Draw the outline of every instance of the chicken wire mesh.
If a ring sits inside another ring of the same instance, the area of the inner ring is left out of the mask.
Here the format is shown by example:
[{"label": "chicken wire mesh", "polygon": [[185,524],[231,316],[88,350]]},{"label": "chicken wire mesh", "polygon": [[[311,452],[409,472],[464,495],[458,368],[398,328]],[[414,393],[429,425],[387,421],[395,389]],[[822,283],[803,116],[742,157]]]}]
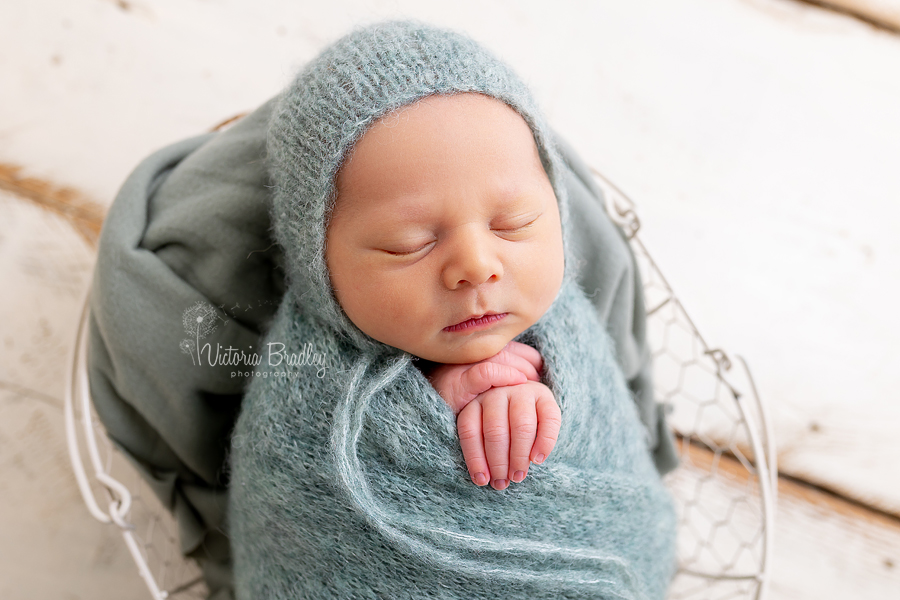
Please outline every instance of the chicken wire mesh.
[{"label": "chicken wire mesh", "polygon": [[764,599],[769,560],[772,552],[777,474],[774,443],[769,421],[746,364],[740,357],[735,365],[723,350],[709,348],[637,234],[641,226],[632,202],[597,171],[593,171],[609,215],[624,230],[640,270],[647,311],[647,335],[652,354],[654,389],[657,401],[666,406],[669,424],[676,433],[681,466],[664,478],[675,499],[679,521],[678,538],[678,570],[669,590],[670,600],[691,600]]},{"label": "chicken wire mesh", "polygon": [[[641,272],[647,310],[647,333],[652,352],[656,398],[669,409],[669,422],[677,434],[681,466],[664,479],[675,499],[679,520],[678,543],[678,570],[669,589],[670,600],[697,600],[762,599],[765,595],[768,563],[771,552],[777,474],[770,425],[745,364],[740,360],[736,369],[725,352],[708,347],[636,234],[641,226],[629,199],[602,176],[594,172],[609,214],[626,234]],[[154,600],[205,598],[207,592],[197,564],[181,555],[176,523],[129,461],[109,440],[91,407],[85,357],[87,315],[85,310],[75,346],[66,399],[66,429],[73,468],[87,506],[95,518],[118,527]]]}]

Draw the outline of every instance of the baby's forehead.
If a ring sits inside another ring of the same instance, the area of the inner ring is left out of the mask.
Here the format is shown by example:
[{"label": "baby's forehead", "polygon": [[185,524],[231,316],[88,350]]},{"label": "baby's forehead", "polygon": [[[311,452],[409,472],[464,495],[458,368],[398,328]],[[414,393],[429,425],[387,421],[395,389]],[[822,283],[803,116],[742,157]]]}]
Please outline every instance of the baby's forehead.
[{"label": "baby's forehead", "polygon": [[467,93],[444,96],[432,96],[388,113],[373,123],[347,154],[335,178],[336,204],[392,200],[400,204],[444,194],[477,194],[483,204],[493,206],[500,202],[512,202],[537,190],[545,191],[551,188],[531,128],[519,113],[502,101],[480,94]]}]

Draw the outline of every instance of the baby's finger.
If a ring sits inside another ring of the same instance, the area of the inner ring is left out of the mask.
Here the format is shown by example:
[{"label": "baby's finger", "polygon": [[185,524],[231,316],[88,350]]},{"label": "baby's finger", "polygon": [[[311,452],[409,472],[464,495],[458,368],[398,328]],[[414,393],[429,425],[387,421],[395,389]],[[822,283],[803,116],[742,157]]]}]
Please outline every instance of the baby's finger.
[{"label": "baby's finger", "polygon": [[471,402],[460,412],[457,418],[458,435],[466,464],[472,481],[478,486],[482,486],[488,483],[490,471],[485,455],[482,434],[482,408],[480,402]]},{"label": "baby's finger", "polygon": [[527,377],[514,367],[494,362],[485,361],[474,365],[463,373],[460,380],[463,392],[462,396],[465,402],[469,402],[479,395],[494,387],[501,387],[521,384],[527,382]]},{"label": "baby's finger", "polygon": [[515,369],[523,374],[527,380],[539,382],[540,378],[539,371],[535,369],[534,365],[528,360],[522,356],[505,349],[484,362],[494,363],[501,365],[506,365]]},{"label": "baby's finger", "polygon": [[530,463],[530,458],[537,431],[537,417],[533,394],[510,394],[509,409],[510,449],[509,453],[511,480],[517,483],[522,481],[526,477]]},{"label": "baby's finger", "polygon": [[[539,351],[531,346],[518,342],[512,341],[503,349],[512,354],[516,355],[526,360],[535,370],[538,375],[541,373],[543,366],[543,359]],[[535,381],[540,381],[538,377]]]},{"label": "baby's finger", "polygon": [[494,489],[501,490],[509,486],[509,446],[510,440],[508,414],[508,398],[505,389],[493,389],[482,395],[482,424],[484,440],[484,448],[491,475],[491,485]]},{"label": "baby's finger", "polygon": [[553,449],[557,440],[561,424],[561,412],[552,394],[548,389],[544,387],[544,392],[540,394],[535,405],[538,419],[538,424],[536,438],[531,453],[531,460],[535,463],[539,464],[543,462]]}]

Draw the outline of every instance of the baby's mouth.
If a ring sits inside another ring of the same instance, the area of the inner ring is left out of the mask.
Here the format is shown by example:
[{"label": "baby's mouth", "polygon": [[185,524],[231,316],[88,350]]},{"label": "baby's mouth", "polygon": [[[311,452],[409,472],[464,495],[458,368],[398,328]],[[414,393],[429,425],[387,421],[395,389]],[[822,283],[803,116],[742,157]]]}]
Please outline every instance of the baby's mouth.
[{"label": "baby's mouth", "polygon": [[448,332],[468,331],[488,326],[503,319],[508,313],[485,313],[481,315],[474,315],[459,323],[444,328],[443,331]]}]

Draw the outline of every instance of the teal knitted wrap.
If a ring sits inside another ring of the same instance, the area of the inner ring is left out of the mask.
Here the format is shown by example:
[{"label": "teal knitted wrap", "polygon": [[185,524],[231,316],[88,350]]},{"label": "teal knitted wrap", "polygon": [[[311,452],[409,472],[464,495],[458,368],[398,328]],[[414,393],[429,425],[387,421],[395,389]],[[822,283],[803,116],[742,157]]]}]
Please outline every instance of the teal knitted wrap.
[{"label": "teal knitted wrap", "polygon": [[663,598],[673,567],[675,519],[670,500],[651,461],[636,411],[595,311],[574,284],[567,283],[549,312],[519,339],[535,346],[544,357],[548,384],[560,405],[563,419],[558,443],[545,464],[532,467],[526,480],[501,492],[476,486],[469,479],[456,434],[455,417],[406,354],[387,352],[362,357],[351,344],[338,342],[329,326],[285,303],[279,311],[268,338],[299,349],[309,342],[333,361],[322,380],[311,365],[286,369],[288,376],[273,376],[284,368],[269,368],[267,376],[254,378],[235,431],[230,515],[238,599],[351,598]]},{"label": "teal knitted wrap", "polygon": [[324,231],[334,194],[332,179],[349,151],[373,120],[433,93],[479,92],[499,98],[517,110],[530,125],[562,210],[565,205],[556,156],[544,125],[526,89],[508,69],[467,38],[421,25],[395,22],[361,30],[337,42],[306,68],[283,96],[270,127],[269,148],[276,198],[273,218],[279,243],[284,247],[289,290],[262,345],[284,344],[280,362],[264,360],[246,393],[233,438],[229,514],[238,600],[314,598],[663,598],[674,567],[675,518],[671,501],[653,464],[639,417],[596,311],[569,276],[550,310],[518,339],[539,349],[544,359],[544,379],[562,409],[559,441],[545,464],[532,466],[525,481],[501,491],[471,483],[460,449],[454,414],[415,366],[415,357],[367,337],[348,320],[333,297],[324,260]]}]

